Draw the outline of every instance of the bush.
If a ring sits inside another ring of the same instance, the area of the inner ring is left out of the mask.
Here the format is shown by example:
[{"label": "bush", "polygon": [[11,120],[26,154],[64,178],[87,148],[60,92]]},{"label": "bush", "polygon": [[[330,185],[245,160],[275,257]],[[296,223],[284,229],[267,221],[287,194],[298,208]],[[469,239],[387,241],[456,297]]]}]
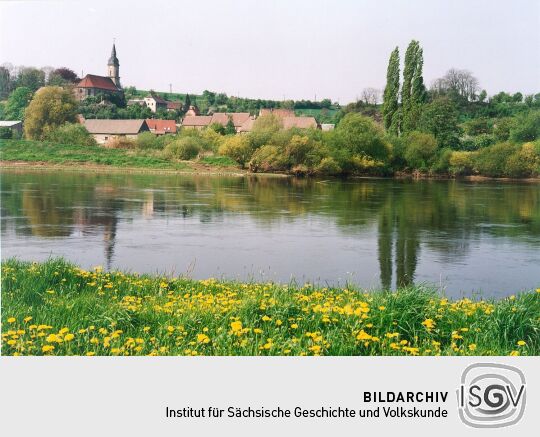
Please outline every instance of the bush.
[{"label": "bush", "polygon": [[158,136],[150,132],[143,132],[138,135],[136,145],[138,149],[163,149],[163,143]]},{"label": "bush", "polygon": [[534,141],[540,137],[540,111],[531,111],[524,115],[518,117],[510,131],[510,139],[515,142],[530,142]]},{"label": "bush", "polygon": [[516,178],[536,176],[540,170],[540,148],[535,147],[534,143],[530,142],[522,145],[521,148],[509,157],[506,163],[505,172],[507,176]]},{"label": "bush", "polygon": [[362,155],[375,160],[385,160],[389,158],[391,149],[388,143],[384,142],[382,129],[378,126],[369,118],[357,113],[348,113],[340,122],[335,130],[339,145],[347,150],[351,156],[358,155]]},{"label": "bush", "polygon": [[509,143],[500,143],[480,150],[477,153],[475,161],[475,168],[480,174],[491,177],[502,177],[506,175],[506,163],[510,156],[516,152],[516,146]]},{"label": "bush", "polygon": [[406,146],[404,153],[404,156],[407,163],[411,168],[425,170],[429,169],[436,159],[437,146],[437,142],[434,136],[431,134],[414,131],[408,134],[405,138]]},{"label": "bush", "polygon": [[450,156],[449,161],[449,170],[451,174],[456,175],[467,175],[473,173],[474,163],[474,153],[466,151],[453,151]]},{"label": "bush", "polygon": [[282,151],[279,147],[272,145],[265,145],[255,151],[249,163],[249,167],[250,171],[256,172],[260,171],[267,172],[279,171],[288,169],[286,159]]},{"label": "bush", "polygon": [[12,139],[13,137],[13,133],[11,129],[7,127],[0,127],[0,139]]},{"label": "bush", "polygon": [[510,136],[510,131],[514,125],[515,121],[514,119],[509,117],[504,117],[506,118],[501,118],[497,119],[494,125],[493,131],[496,141],[501,142],[507,141]]},{"label": "bush", "polygon": [[336,175],[340,174],[342,170],[338,163],[331,157],[324,157],[315,169],[315,174],[326,175]]},{"label": "bush", "polygon": [[44,139],[51,142],[60,144],[84,146],[98,146],[94,138],[83,125],[67,123],[47,133]]},{"label": "bush", "polygon": [[449,148],[444,148],[439,152],[436,160],[431,169],[436,173],[445,173],[449,172],[450,165],[450,161],[453,151]]},{"label": "bush", "polygon": [[231,158],[243,166],[249,161],[251,157],[252,151],[249,140],[246,136],[242,135],[236,135],[234,136],[229,136],[225,137],[218,149],[218,153],[223,156],[227,156]]},{"label": "bush", "polygon": [[195,137],[183,137],[172,142],[165,147],[165,156],[170,159],[190,160],[198,156],[202,148],[200,139]]}]

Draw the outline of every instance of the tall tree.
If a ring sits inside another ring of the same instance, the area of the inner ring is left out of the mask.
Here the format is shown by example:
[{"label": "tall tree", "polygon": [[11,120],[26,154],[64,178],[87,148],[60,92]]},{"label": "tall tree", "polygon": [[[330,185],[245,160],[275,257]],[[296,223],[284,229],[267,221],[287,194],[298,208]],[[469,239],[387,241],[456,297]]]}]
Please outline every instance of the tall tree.
[{"label": "tall tree", "polygon": [[37,91],[25,112],[25,123],[24,128],[25,134],[28,139],[42,139],[50,132],[56,128],[67,122],[76,122],[76,115],[78,106],[71,91],[60,87],[51,86],[42,88]]},{"label": "tall tree", "polygon": [[427,96],[422,74],[423,64],[423,52],[418,41],[412,40],[407,49],[405,57],[402,93],[402,128],[403,132],[411,131],[416,129],[420,115],[422,105],[426,102]]},{"label": "tall tree", "polygon": [[393,134],[397,135],[399,130],[396,114],[398,110],[399,90],[400,84],[399,49],[397,46],[391,53],[387,70],[387,79],[386,86],[384,90],[383,101],[383,105],[382,109],[385,129]]},{"label": "tall tree", "polygon": [[184,105],[184,109],[183,107],[184,112],[187,112],[189,109],[191,105],[191,100],[189,94],[186,94]]},{"label": "tall tree", "polygon": [[29,88],[25,87],[18,87],[12,92],[7,101],[4,110],[4,116],[6,120],[23,120],[26,107],[28,106],[32,98],[33,92]]}]

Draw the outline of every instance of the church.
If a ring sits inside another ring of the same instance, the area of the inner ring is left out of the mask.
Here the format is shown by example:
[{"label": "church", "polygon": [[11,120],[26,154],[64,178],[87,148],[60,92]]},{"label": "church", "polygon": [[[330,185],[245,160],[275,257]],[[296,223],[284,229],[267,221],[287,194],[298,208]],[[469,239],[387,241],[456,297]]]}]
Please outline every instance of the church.
[{"label": "church", "polygon": [[120,82],[119,67],[119,61],[116,54],[115,44],[113,43],[111,55],[108,61],[108,76],[100,76],[91,74],[87,74],[75,87],[75,95],[78,100],[82,100],[90,96],[103,95],[121,95],[123,92]]}]

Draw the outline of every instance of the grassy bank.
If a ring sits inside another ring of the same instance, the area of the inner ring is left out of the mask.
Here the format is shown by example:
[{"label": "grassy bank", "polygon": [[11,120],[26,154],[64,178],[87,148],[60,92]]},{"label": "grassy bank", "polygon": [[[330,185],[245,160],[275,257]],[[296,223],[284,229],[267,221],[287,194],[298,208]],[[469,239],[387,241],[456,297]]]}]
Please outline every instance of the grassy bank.
[{"label": "grassy bank", "polygon": [[203,158],[199,161],[187,161],[181,162],[164,158],[154,150],[140,150],[110,149],[99,146],[82,146],[57,144],[45,142],[18,140],[0,140],[0,159],[6,167],[18,163],[29,165],[38,163],[44,166],[69,167],[105,167],[125,169],[135,169],[202,172],[206,170],[220,170],[230,168],[238,172],[236,168],[232,168],[235,164],[228,158],[223,157],[211,158],[213,157]]},{"label": "grassy bank", "polygon": [[298,287],[264,284],[221,282],[212,279],[200,281],[103,271],[99,268],[86,271],[57,258],[44,263],[31,263],[9,260],[2,263],[2,353],[8,355],[268,355],[540,355],[540,292],[531,292],[497,301],[450,301],[425,288],[411,287],[394,292],[367,293],[343,289],[316,289],[309,286]]}]

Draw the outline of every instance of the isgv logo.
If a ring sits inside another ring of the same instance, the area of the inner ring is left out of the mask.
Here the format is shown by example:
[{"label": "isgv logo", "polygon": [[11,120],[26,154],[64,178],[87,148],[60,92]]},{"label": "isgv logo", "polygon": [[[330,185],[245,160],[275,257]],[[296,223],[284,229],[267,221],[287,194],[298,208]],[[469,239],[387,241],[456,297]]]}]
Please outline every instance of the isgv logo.
[{"label": "isgv logo", "polygon": [[523,372],[515,367],[503,364],[485,363],[477,363],[466,368],[462,374],[460,387],[457,391],[458,399],[459,414],[462,421],[469,426],[477,428],[498,428],[513,425],[521,419],[524,413],[526,401],[526,386]]}]

